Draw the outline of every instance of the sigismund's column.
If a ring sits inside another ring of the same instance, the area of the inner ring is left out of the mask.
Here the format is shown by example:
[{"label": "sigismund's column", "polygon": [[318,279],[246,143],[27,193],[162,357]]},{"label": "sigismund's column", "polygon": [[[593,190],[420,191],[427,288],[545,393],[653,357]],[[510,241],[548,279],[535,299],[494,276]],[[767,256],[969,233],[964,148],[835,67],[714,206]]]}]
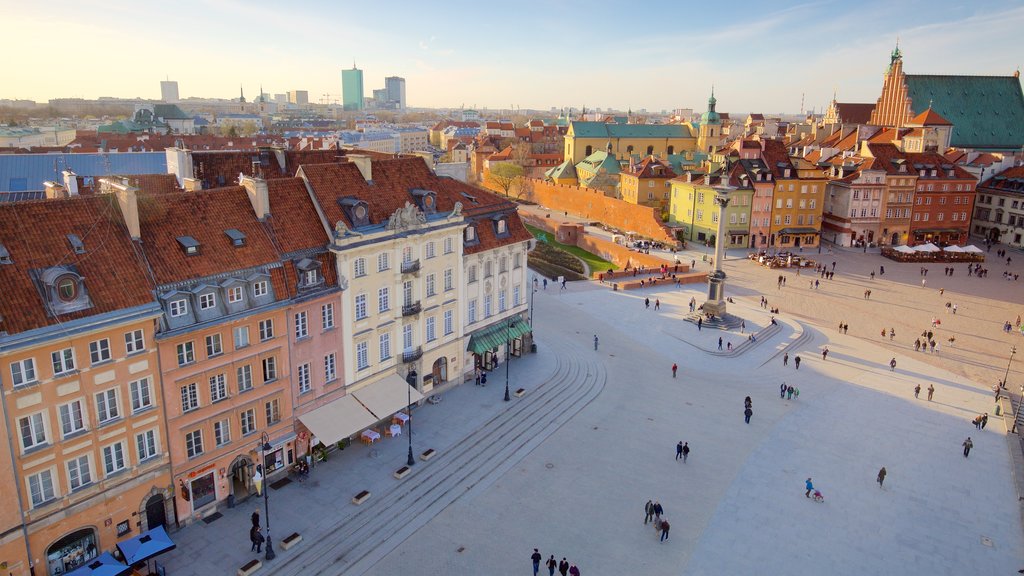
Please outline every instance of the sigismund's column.
[{"label": "sigismund's column", "polygon": [[714,264],[715,268],[713,273],[708,276],[708,297],[702,308],[705,314],[711,314],[722,319],[726,313],[726,304],[724,293],[726,275],[722,268],[722,264],[724,252],[724,242],[723,238],[725,222],[725,211],[730,201],[728,190],[716,190],[715,202],[719,209],[719,214],[715,242]]}]

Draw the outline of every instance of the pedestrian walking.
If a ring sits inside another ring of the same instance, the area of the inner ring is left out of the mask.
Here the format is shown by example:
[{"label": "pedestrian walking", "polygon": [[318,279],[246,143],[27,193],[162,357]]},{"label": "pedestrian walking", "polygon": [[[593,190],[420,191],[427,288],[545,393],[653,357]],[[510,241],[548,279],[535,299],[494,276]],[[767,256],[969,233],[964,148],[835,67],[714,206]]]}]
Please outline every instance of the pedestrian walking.
[{"label": "pedestrian walking", "polygon": [[593,342],[594,340],[594,350],[596,351],[598,350],[599,340],[598,336],[595,333],[594,337]]},{"label": "pedestrian walking", "polygon": [[703,320],[702,316],[700,319],[699,317],[697,323],[698,331],[701,331]]},{"label": "pedestrian walking", "polygon": [[744,412],[745,419],[745,423],[749,424],[750,420],[751,417],[753,413],[751,408],[747,407]]},{"label": "pedestrian walking", "polygon": [[548,568],[549,572],[549,576],[554,576],[554,573],[558,565],[558,563],[555,559],[554,555],[552,554],[546,563],[546,567]]},{"label": "pedestrian walking", "polygon": [[676,378],[677,372],[678,367],[676,363],[673,363],[672,368],[671,366],[672,376],[674,378]]},{"label": "pedestrian walking", "polygon": [[927,399],[928,401],[932,401],[934,392],[934,385],[930,384],[927,390]]},{"label": "pedestrian walking", "polygon": [[787,399],[792,399],[795,393],[795,389],[792,385],[787,388]]},{"label": "pedestrian walking", "polygon": [[917,384],[914,389],[914,393],[915,399],[919,398],[919,395],[921,388],[920,384]]},{"label": "pedestrian walking", "polygon": [[787,366],[788,366],[788,362],[789,358],[788,352],[786,352],[785,354],[784,352],[783,361],[784,367]]},{"label": "pedestrian walking", "polygon": [[797,369],[798,371],[801,360],[801,358],[800,356],[796,356],[794,359],[796,371]]},{"label": "pedestrian walking", "polygon": [[668,539],[669,529],[670,531],[670,525],[667,520],[663,520],[661,524],[661,536],[660,541],[663,542]]},{"label": "pedestrian walking", "polygon": [[723,348],[723,338],[720,336],[718,340],[718,350],[722,350]]},{"label": "pedestrian walking", "polygon": [[560,563],[558,568],[561,576],[567,576],[570,566],[565,557],[564,556]]},{"label": "pedestrian walking", "polygon": [[676,458],[675,458],[677,461],[683,458],[683,442],[681,441],[680,440],[676,446]]},{"label": "pedestrian walking", "polygon": [[894,370],[896,366],[896,359],[893,357],[890,361],[889,366],[890,364],[891,371],[895,371]]},{"label": "pedestrian walking", "polygon": [[977,430],[981,430],[982,415],[977,415],[972,421],[972,422],[975,426]]},{"label": "pedestrian walking", "polygon": [[535,548],[531,557],[533,569],[533,575],[537,576],[539,571],[540,565],[541,559],[542,561],[542,556],[537,548]]},{"label": "pedestrian walking", "polygon": [[981,429],[984,430],[987,424],[988,418],[988,414],[984,413],[981,419]]},{"label": "pedestrian walking", "polygon": [[965,458],[967,458],[972,447],[973,447],[973,443],[970,437],[966,437],[968,438],[963,442],[963,454]]},{"label": "pedestrian walking", "polygon": [[810,498],[811,491],[814,489],[812,481],[813,480],[809,477],[805,482],[805,486],[806,490],[805,495],[808,498]]},{"label": "pedestrian walking", "polygon": [[884,266],[880,266],[879,271],[879,276],[884,276],[885,270]]},{"label": "pedestrian walking", "polygon": [[922,278],[921,282],[921,286],[924,287],[926,287],[926,283],[927,283],[926,279]]},{"label": "pedestrian walking", "polygon": [[654,513],[654,505],[652,500],[648,500],[645,506],[645,518],[644,522],[645,526],[648,522],[650,522],[653,517]]},{"label": "pedestrian walking", "polygon": [[251,551],[255,551],[256,553],[260,553],[262,545],[265,540],[265,538],[261,532],[260,526],[254,525],[250,531],[250,537],[252,544]]},{"label": "pedestrian walking", "polygon": [[546,290],[546,288],[548,284],[548,280],[549,279],[545,278],[543,280],[543,290]]},{"label": "pedestrian walking", "polygon": [[741,320],[741,324],[740,326],[741,330],[741,334],[744,333],[745,327],[745,320]]},{"label": "pedestrian walking", "polygon": [[656,299],[655,302],[655,306],[654,308],[656,311],[660,309],[660,299]]},{"label": "pedestrian walking", "polygon": [[645,308],[650,308],[650,302],[649,298],[645,298],[644,304],[645,302]]},{"label": "pedestrian walking", "polygon": [[784,399],[787,391],[787,386],[785,382],[783,382],[780,386],[780,399]]},{"label": "pedestrian walking", "polygon": [[688,443],[684,442],[682,450],[684,464],[685,464],[688,458],[688,454],[690,453],[690,449],[688,445]]},{"label": "pedestrian walking", "polygon": [[883,483],[887,473],[886,468],[883,466],[879,471],[877,477],[877,481],[881,489],[882,486],[883,488]]},{"label": "pedestrian walking", "polygon": [[827,356],[829,352],[829,350],[827,346],[825,346],[822,351],[822,355],[823,361],[827,359]]},{"label": "pedestrian walking", "polygon": [[572,564],[569,568],[568,570],[569,576],[580,576],[580,572],[578,568],[575,564]]},{"label": "pedestrian walking", "polygon": [[664,509],[660,503],[661,502],[655,501],[653,506],[655,526],[657,527],[660,523],[662,514],[664,513]]},{"label": "pedestrian walking", "polygon": [[251,516],[251,522],[252,526],[256,527],[260,526],[260,515],[258,510],[253,511],[253,512]]}]

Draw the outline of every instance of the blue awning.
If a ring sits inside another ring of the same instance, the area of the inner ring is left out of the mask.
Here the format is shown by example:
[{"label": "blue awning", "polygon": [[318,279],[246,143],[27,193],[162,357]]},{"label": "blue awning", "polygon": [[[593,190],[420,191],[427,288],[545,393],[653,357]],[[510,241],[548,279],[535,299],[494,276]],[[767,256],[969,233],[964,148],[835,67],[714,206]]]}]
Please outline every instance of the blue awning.
[{"label": "blue awning", "polygon": [[161,525],[134,538],[118,543],[117,546],[123,554],[128,565],[134,565],[145,561],[158,555],[176,548],[176,544],[171,540]]},{"label": "blue awning", "polygon": [[132,568],[120,562],[116,559],[109,552],[104,552],[94,559],[88,562],[84,565],[65,575],[66,576],[125,576],[131,572]]}]

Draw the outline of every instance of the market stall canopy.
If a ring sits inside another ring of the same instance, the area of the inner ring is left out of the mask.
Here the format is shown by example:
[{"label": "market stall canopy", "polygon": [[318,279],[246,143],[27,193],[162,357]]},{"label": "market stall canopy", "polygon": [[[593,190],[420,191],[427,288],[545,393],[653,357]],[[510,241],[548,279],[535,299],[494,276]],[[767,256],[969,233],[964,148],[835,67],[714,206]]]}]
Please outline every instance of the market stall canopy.
[{"label": "market stall canopy", "polygon": [[132,568],[120,562],[108,552],[104,552],[97,557],[75,570],[66,574],[65,576],[124,576],[132,572]]},{"label": "market stall canopy", "polygon": [[392,374],[379,381],[351,393],[374,417],[374,421],[382,420],[407,407],[410,402],[416,402],[422,399],[423,395],[415,388],[411,386],[401,377],[396,374]]},{"label": "market stall canopy", "polygon": [[122,553],[128,565],[134,565],[176,548],[176,544],[171,540],[162,526],[158,526],[134,538],[118,543],[117,547]]},{"label": "market stall canopy", "polygon": [[975,246],[973,245],[968,245],[963,248],[964,252],[973,253],[982,253],[983,251]]},{"label": "market stall canopy", "polygon": [[930,242],[925,244],[920,245],[913,247],[914,251],[921,252],[938,252],[942,250]]},{"label": "market stall canopy", "polygon": [[373,425],[379,419],[372,414],[358,401],[353,396],[349,395],[333,401],[306,414],[299,416],[299,420],[319,441],[326,445],[337,442]]},{"label": "market stall canopy", "polygon": [[966,251],[962,248],[956,245],[951,245],[953,246],[948,246],[943,249],[945,252],[956,253],[962,253]]},{"label": "market stall canopy", "polygon": [[914,249],[908,246],[902,245],[894,247],[894,251],[906,254],[912,253],[916,253]]}]

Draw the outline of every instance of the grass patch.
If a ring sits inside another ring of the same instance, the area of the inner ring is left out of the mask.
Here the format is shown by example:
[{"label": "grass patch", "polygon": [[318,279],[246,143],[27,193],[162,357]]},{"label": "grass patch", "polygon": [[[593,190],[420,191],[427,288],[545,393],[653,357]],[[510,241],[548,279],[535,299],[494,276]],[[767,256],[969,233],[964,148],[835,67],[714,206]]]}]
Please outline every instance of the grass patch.
[{"label": "grass patch", "polygon": [[526,228],[539,240],[550,246],[571,254],[587,263],[592,273],[601,272],[618,269],[618,266],[576,246],[564,244],[556,241],[553,235],[539,228],[526,224]]}]

